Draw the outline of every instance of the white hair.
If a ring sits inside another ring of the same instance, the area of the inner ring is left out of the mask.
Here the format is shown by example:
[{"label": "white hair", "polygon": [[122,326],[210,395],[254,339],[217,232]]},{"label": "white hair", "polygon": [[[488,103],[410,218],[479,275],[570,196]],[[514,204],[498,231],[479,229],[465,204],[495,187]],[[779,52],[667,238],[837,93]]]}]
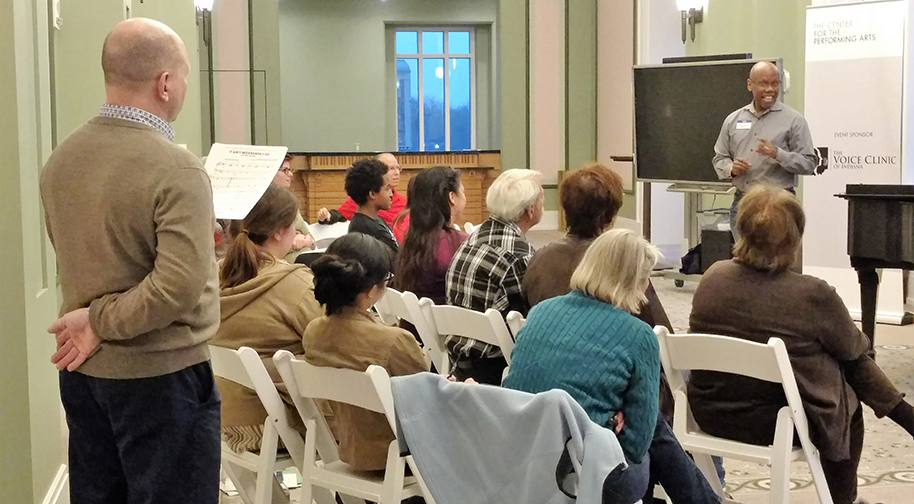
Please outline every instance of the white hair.
[{"label": "white hair", "polygon": [[540,182],[541,175],[538,171],[527,169],[510,169],[501,173],[488,189],[486,197],[486,205],[490,214],[494,216],[510,222],[516,222],[521,219],[526,209],[532,205],[536,204],[543,191]]}]

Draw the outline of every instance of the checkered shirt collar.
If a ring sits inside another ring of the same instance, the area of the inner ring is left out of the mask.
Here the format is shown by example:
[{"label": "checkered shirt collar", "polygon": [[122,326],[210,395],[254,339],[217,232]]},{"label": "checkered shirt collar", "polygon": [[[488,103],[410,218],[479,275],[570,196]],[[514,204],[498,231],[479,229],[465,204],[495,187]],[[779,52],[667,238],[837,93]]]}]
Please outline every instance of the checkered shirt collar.
[{"label": "checkered shirt collar", "polygon": [[174,141],[175,134],[172,125],[165,120],[145,110],[130,106],[111,104],[106,103],[101,108],[99,115],[103,117],[109,117],[127,120],[143,124],[151,127],[157,130],[170,141]]}]

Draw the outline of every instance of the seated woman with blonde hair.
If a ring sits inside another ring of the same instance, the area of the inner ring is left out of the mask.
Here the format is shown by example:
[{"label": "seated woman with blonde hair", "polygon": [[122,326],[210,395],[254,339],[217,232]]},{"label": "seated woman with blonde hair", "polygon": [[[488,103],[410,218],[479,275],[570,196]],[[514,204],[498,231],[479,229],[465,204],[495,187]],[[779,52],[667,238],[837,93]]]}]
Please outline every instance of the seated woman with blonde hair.
[{"label": "seated woman with blonde hair", "polygon": [[542,301],[531,309],[525,325],[518,333],[509,372],[504,382],[504,387],[535,393],[561,388],[573,396],[595,423],[615,430],[629,467],[604,485],[604,502],[633,502],[644,497],[651,499],[650,483],[659,482],[675,504],[690,503],[701,504],[718,502],[717,496],[675,438],[668,424],[658,412],[658,391],[660,372],[659,345],[651,327],[633,315],[644,302],[650,274],[659,254],[656,248],[629,230],[608,230],[594,240],[573,272],[570,282],[572,292]]},{"label": "seated woman with blonde hair", "polygon": [[[805,225],[804,211],[795,196],[780,188],[759,185],[747,192],[738,205],[736,227],[739,237],[734,248],[734,260],[716,262],[703,276],[693,298],[690,326],[691,332],[722,335],[763,343],[776,336],[785,342],[809,423],[811,440],[819,450],[828,486],[835,504],[854,503],[857,487],[856,473],[861,454],[864,430],[861,402],[871,406],[878,417],[887,416],[914,434],[914,411],[873,360],[866,337],[855,325],[837,291],[821,279],[788,270],[798,253]],[[701,429],[712,435],[763,446],[772,444],[778,410],[788,404],[780,385],[745,377],[707,371],[692,371],[688,391],[692,413]]]},{"label": "seated woman with blonde hair", "polygon": [[[273,364],[272,355],[282,349],[297,354],[303,353],[301,335],[310,322],[322,314],[313,292],[313,275],[307,267],[287,263],[283,258],[297,233],[294,226],[299,206],[298,200],[291,192],[272,182],[244,220],[232,222],[233,239],[220,266],[220,294],[221,324],[210,344],[236,349],[246,345],[257,351],[281,392],[285,390]],[[222,416],[223,436],[230,447],[237,452],[260,450],[263,423],[267,415],[255,391],[217,377],[217,385],[222,395]],[[304,426],[288,399],[291,424],[303,432]]]},{"label": "seated woman with blonde hair", "polygon": [[[364,371],[371,365],[378,365],[386,369],[391,376],[406,375],[428,370],[428,364],[415,338],[406,330],[385,325],[375,318],[369,310],[384,293],[389,282],[393,252],[387,245],[367,234],[353,232],[336,239],[328,248],[325,254],[312,263],[315,280],[314,296],[324,307],[326,314],[311,322],[304,332],[303,341],[305,360],[314,365]],[[369,471],[385,469],[389,444],[395,437],[384,415],[348,405],[330,402],[334,420],[331,426],[339,443],[340,458],[354,469]]]}]

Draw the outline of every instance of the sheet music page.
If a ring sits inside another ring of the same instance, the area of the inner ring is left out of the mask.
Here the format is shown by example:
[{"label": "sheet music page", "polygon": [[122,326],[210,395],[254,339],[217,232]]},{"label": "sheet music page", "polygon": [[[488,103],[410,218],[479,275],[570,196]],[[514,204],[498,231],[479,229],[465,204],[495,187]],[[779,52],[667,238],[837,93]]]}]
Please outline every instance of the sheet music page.
[{"label": "sheet music page", "polygon": [[236,145],[214,143],[205,162],[205,168],[211,180],[213,193],[215,216],[220,219],[243,219],[263,194],[279,168],[287,151],[287,147]]}]

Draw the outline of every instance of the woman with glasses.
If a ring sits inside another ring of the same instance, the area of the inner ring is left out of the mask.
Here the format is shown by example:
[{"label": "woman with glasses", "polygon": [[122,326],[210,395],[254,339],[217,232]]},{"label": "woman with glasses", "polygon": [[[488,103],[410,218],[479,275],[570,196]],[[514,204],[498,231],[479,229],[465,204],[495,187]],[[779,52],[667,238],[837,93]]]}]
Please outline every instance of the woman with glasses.
[{"label": "woman with glasses", "polygon": [[[391,278],[393,253],[389,247],[371,236],[361,233],[349,233],[335,240],[323,255],[310,265],[315,277],[314,296],[324,308],[326,315],[313,320],[304,331],[303,342],[305,358],[312,365],[365,371],[372,364],[385,368],[391,376],[406,375],[428,370],[428,365],[415,338],[406,330],[385,325],[375,318],[369,310],[384,293]],[[340,458],[356,470],[385,470],[389,444],[395,438],[386,419],[382,414],[369,412],[353,406],[330,402],[333,418],[329,423],[339,443]]]},{"label": "woman with glasses", "polygon": [[[290,249],[285,258],[289,263],[294,263],[297,256],[304,251],[313,249],[314,241],[307,224],[298,212],[294,225],[296,232]],[[294,170],[291,166],[291,160],[292,156],[287,154],[284,159],[279,169],[274,177],[273,182],[288,189],[291,187]]]}]

